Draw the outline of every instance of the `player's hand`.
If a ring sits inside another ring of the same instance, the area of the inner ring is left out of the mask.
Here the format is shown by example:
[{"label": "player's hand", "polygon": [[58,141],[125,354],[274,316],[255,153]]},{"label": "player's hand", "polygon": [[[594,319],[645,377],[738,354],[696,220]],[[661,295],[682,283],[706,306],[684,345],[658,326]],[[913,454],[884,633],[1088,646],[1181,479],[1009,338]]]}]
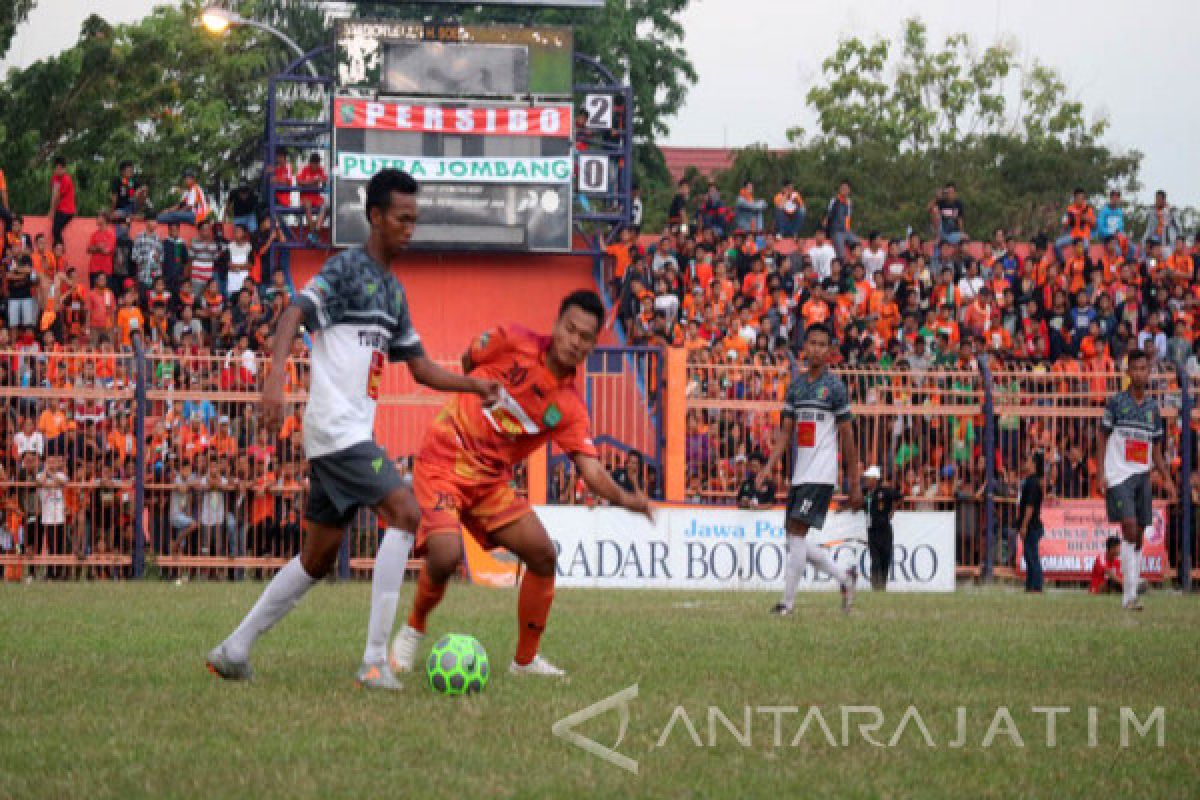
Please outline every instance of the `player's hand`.
[{"label": "player's hand", "polygon": [[643,516],[653,525],[656,521],[655,516],[655,507],[647,495],[641,493],[637,493],[628,498],[625,507],[628,510]]},{"label": "player's hand", "polygon": [[285,374],[283,370],[273,370],[265,379],[262,398],[263,418],[266,430],[277,437],[282,430],[283,416],[283,394]]},{"label": "player's hand", "polygon": [[475,379],[477,385],[476,392],[479,396],[485,408],[494,406],[500,402],[501,398],[502,387],[500,383],[493,380]]}]

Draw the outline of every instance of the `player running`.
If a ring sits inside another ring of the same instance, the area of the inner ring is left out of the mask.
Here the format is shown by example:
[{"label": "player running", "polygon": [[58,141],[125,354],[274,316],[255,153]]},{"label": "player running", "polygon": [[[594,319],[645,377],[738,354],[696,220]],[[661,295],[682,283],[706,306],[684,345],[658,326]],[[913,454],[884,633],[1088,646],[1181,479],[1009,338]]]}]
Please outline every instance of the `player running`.
[{"label": "player running", "polygon": [[805,538],[810,528],[822,529],[838,476],[838,446],[841,441],[849,481],[850,503],[853,508],[862,508],[859,458],[852,428],[852,417],[845,385],[826,368],[832,338],[828,328],[818,323],[807,328],[804,349],[807,372],[796,375],[788,387],[781,416],[781,426],[767,462],[757,478],[759,485],[765,482],[791,442],[794,446],[794,466],[785,519],[788,541],[785,587],[782,600],[771,609],[771,614],[786,615],[792,614],[796,590],[808,562],[830,575],[840,584],[843,610],[849,611],[853,603],[857,573],[856,565],[844,570],[818,545],[809,546]]},{"label": "player running", "polygon": [[355,247],[331,258],[281,317],[273,344],[273,362],[263,392],[264,419],[268,430],[279,432],[283,417],[283,392],[287,359],[302,320],[312,333],[311,382],[303,424],[305,454],[309,462],[311,483],[305,514],[306,535],[301,553],[279,571],[237,629],[207,655],[209,670],[228,680],[248,680],[253,676],[248,656],[255,641],[288,613],[302,596],[333,567],[347,526],[360,507],[373,508],[388,525],[377,552],[372,587],[372,602],[364,661],[356,678],[361,686],[399,690],[400,685],[387,665],[386,651],[419,511],[411,490],[403,485],[391,458],[373,439],[373,426],[385,360],[404,361],[416,382],[440,391],[473,393],[492,403],[497,397],[498,383],[476,377],[459,376],[442,369],[427,357],[410,317],[404,289],[388,266],[410,241],[417,218],[417,184],[407,173],[387,169],[374,176],[367,187],[366,212],[371,228],[365,248]]},{"label": "player running", "polygon": [[428,431],[414,466],[414,488],[421,511],[416,548],[426,554],[411,615],[393,643],[393,669],[411,671],[418,644],[425,633],[428,616],[443,598],[447,582],[463,558],[462,527],[485,548],[506,547],[527,565],[518,596],[519,635],[510,673],[560,676],[566,673],[537,654],[554,594],[557,549],[528,503],[516,495],[510,484],[513,466],[550,440],[569,455],[589,489],[608,502],[652,518],[651,504],[644,494],[625,491],[614,483],[599,460],[590,434],[587,409],[575,386],[575,373],[594,347],[604,319],[604,306],[596,293],[580,289],[564,299],[549,338],[515,327],[500,327],[478,337],[463,358],[464,373],[501,382],[500,401],[490,407],[471,394],[451,398]]},{"label": "player running", "polygon": [[1151,461],[1166,486],[1172,485],[1162,454],[1161,442],[1166,432],[1156,400],[1146,394],[1150,369],[1147,353],[1134,349],[1128,356],[1128,388],[1111,396],[1106,403],[1100,425],[1097,454],[1099,469],[1105,480],[1107,518],[1110,523],[1119,523],[1122,538],[1121,551],[1123,590],[1123,608],[1132,611],[1143,611],[1138,595],[1144,529],[1152,523]]}]

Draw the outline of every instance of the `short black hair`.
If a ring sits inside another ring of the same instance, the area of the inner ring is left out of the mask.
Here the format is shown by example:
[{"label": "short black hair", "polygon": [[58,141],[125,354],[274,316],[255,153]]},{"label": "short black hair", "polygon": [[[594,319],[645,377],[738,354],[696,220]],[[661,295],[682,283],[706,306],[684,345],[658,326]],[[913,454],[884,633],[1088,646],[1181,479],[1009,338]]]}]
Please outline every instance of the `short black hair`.
[{"label": "short black hair", "polygon": [[605,317],[605,308],[599,295],[594,291],[586,289],[580,289],[571,293],[564,298],[560,306],[558,317],[560,318],[572,307],[578,308],[596,318],[598,331],[603,325]]},{"label": "short black hair", "polygon": [[1108,536],[1105,541],[1105,546],[1106,550],[1111,548],[1115,546],[1119,546],[1121,541],[1119,537],[1114,535]]},{"label": "short black hair", "polygon": [[1134,361],[1147,360],[1148,356],[1144,350],[1136,349],[1132,349],[1128,355],[1128,363],[1131,367]]},{"label": "short black hair", "polygon": [[133,161],[126,159],[120,162],[118,167],[119,171],[123,171],[127,168],[134,167]]},{"label": "short black hair", "polygon": [[832,334],[830,329],[824,324],[819,322],[811,325],[806,329],[806,339],[815,332],[823,334],[832,341]]},{"label": "short black hair", "polygon": [[390,168],[381,170],[371,178],[368,184],[365,212],[369,222],[371,210],[375,208],[382,210],[389,209],[391,202],[391,193],[396,192],[409,195],[415,195],[418,190],[418,185],[413,177],[405,171]]},{"label": "short black hair", "polygon": [[53,159],[53,164],[56,168],[60,166],[64,167],[68,164],[65,158],[66,157],[58,156]]}]

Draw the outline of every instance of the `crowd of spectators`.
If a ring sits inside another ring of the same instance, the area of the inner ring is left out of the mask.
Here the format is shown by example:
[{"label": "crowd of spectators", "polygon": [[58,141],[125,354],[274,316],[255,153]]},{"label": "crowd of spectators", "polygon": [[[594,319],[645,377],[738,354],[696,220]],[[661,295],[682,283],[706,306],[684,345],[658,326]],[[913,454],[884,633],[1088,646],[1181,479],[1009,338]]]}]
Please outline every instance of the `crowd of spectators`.
[{"label": "crowd of spectators", "polygon": [[[686,348],[690,397],[698,400],[688,414],[689,500],[734,503],[755,459],[767,454],[779,416],[754,402],[779,401],[800,356],[806,327],[822,322],[835,332],[834,369],[845,370],[853,401],[875,405],[967,402],[977,385],[975,356],[987,353],[993,373],[1070,379],[1122,370],[1125,356],[1134,348],[1147,350],[1160,372],[1179,362],[1199,374],[1200,243],[1186,235],[1164,191],[1157,192],[1144,230],[1132,231],[1120,191],[1113,190],[1098,209],[1082,189],[1072,193],[1060,227],[1020,242],[1003,229],[971,232],[969,206],[949,182],[928,203],[929,229],[896,235],[856,231],[853,186],[844,180],[822,211],[812,216],[795,184],[786,181],[770,202],[756,197],[754,184],[745,183],[732,203],[726,203],[714,183],[697,202],[681,180],[661,235],[644,236],[632,228],[607,249],[608,290],[616,305],[615,321],[629,344]],[[866,436],[859,446],[911,498],[946,501],[979,494],[983,483],[980,420],[909,414]],[[1047,450],[1050,488],[1064,497],[1095,496],[1098,490],[1087,422],[1047,427],[1034,420],[1006,419],[997,436],[1001,470],[1015,468],[1020,446]],[[1079,404],[1100,404],[1112,381],[1081,379]],[[1016,380],[1002,390],[1054,394],[1059,383]],[[909,385],[878,375],[912,375]]]},{"label": "crowd of spectators", "polygon": [[[132,163],[122,163],[111,184],[110,203],[96,214],[83,261],[69,259],[63,238],[78,213],[75,187],[65,161],[56,160],[50,191],[50,233],[28,234],[22,216],[11,212],[3,171],[0,175],[0,383],[0,443],[0,482],[8,485],[0,528],[0,550],[59,555],[129,553],[132,536],[135,434],[132,428],[135,362],[131,355],[134,336],[140,337],[146,357],[145,497],[152,554],[293,554],[298,546],[300,509],[307,480],[301,445],[301,411],[293,409],[279,437],[263,429],[255,404],[245,394],[260,388],[274,326],[294,296],[290,278],[284,269],[270,270],[269,248],[287,236],[306,241],[319,237],[325,218],[322,191],[327,180],[316,156],[295,176],[284,154],[275,165],[278,204],[294,206],[286,233],[279,232],[254,189],[245,184],[232,190],[219,217],[191,171],[184,174],[178,202],[155,216]],[[304,341],[297,340],[288,375],[289,391],[302,389],[308,379]],[[47,571],[53,577],[79,570],[57,565]],[[116,569],[97,567],[96,575],[116,575]]]}]

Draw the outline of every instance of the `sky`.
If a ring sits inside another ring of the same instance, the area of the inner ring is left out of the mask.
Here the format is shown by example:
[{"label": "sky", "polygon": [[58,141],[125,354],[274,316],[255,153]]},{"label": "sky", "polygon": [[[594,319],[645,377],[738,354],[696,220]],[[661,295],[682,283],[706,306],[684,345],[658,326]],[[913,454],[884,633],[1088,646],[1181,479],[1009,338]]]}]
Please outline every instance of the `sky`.
[{"label": "sky", "polygon": [[[1104,115],[1111,121],[1105,143],[1117,150],[1137,149],[1144,153],[1141,176],[1145,194],[1164,187],[1176,204],[1200,206],[1200,107],[1194,90],[1200,70],[1200,0],[855,0],[833,3],[810,0],[696,0],[682,16],[686,48],[699,74],[683,109],[672,121],[666,144],[684,146],[742,146],[760,142],[777,148],[786,145],[785,130],[796,125],[815,131],[815,116],[803,101],[809,87],[821,77],[821,62],[834,51],[839,39],[854,36],[866,39],[899,36],[905,19],[919,15],[928,25],[931,45],[938,45],[949,33],[967,32],[980,50],[999,40],[1016,47],[1022,65],[1038,61],[1058,70],[1089,116]],[[163,0],[40,0],[34,14],[19,31],[1,69],[29,64],[73,44],[85,16],[95,12],[113,23],[135,21]]]}]

